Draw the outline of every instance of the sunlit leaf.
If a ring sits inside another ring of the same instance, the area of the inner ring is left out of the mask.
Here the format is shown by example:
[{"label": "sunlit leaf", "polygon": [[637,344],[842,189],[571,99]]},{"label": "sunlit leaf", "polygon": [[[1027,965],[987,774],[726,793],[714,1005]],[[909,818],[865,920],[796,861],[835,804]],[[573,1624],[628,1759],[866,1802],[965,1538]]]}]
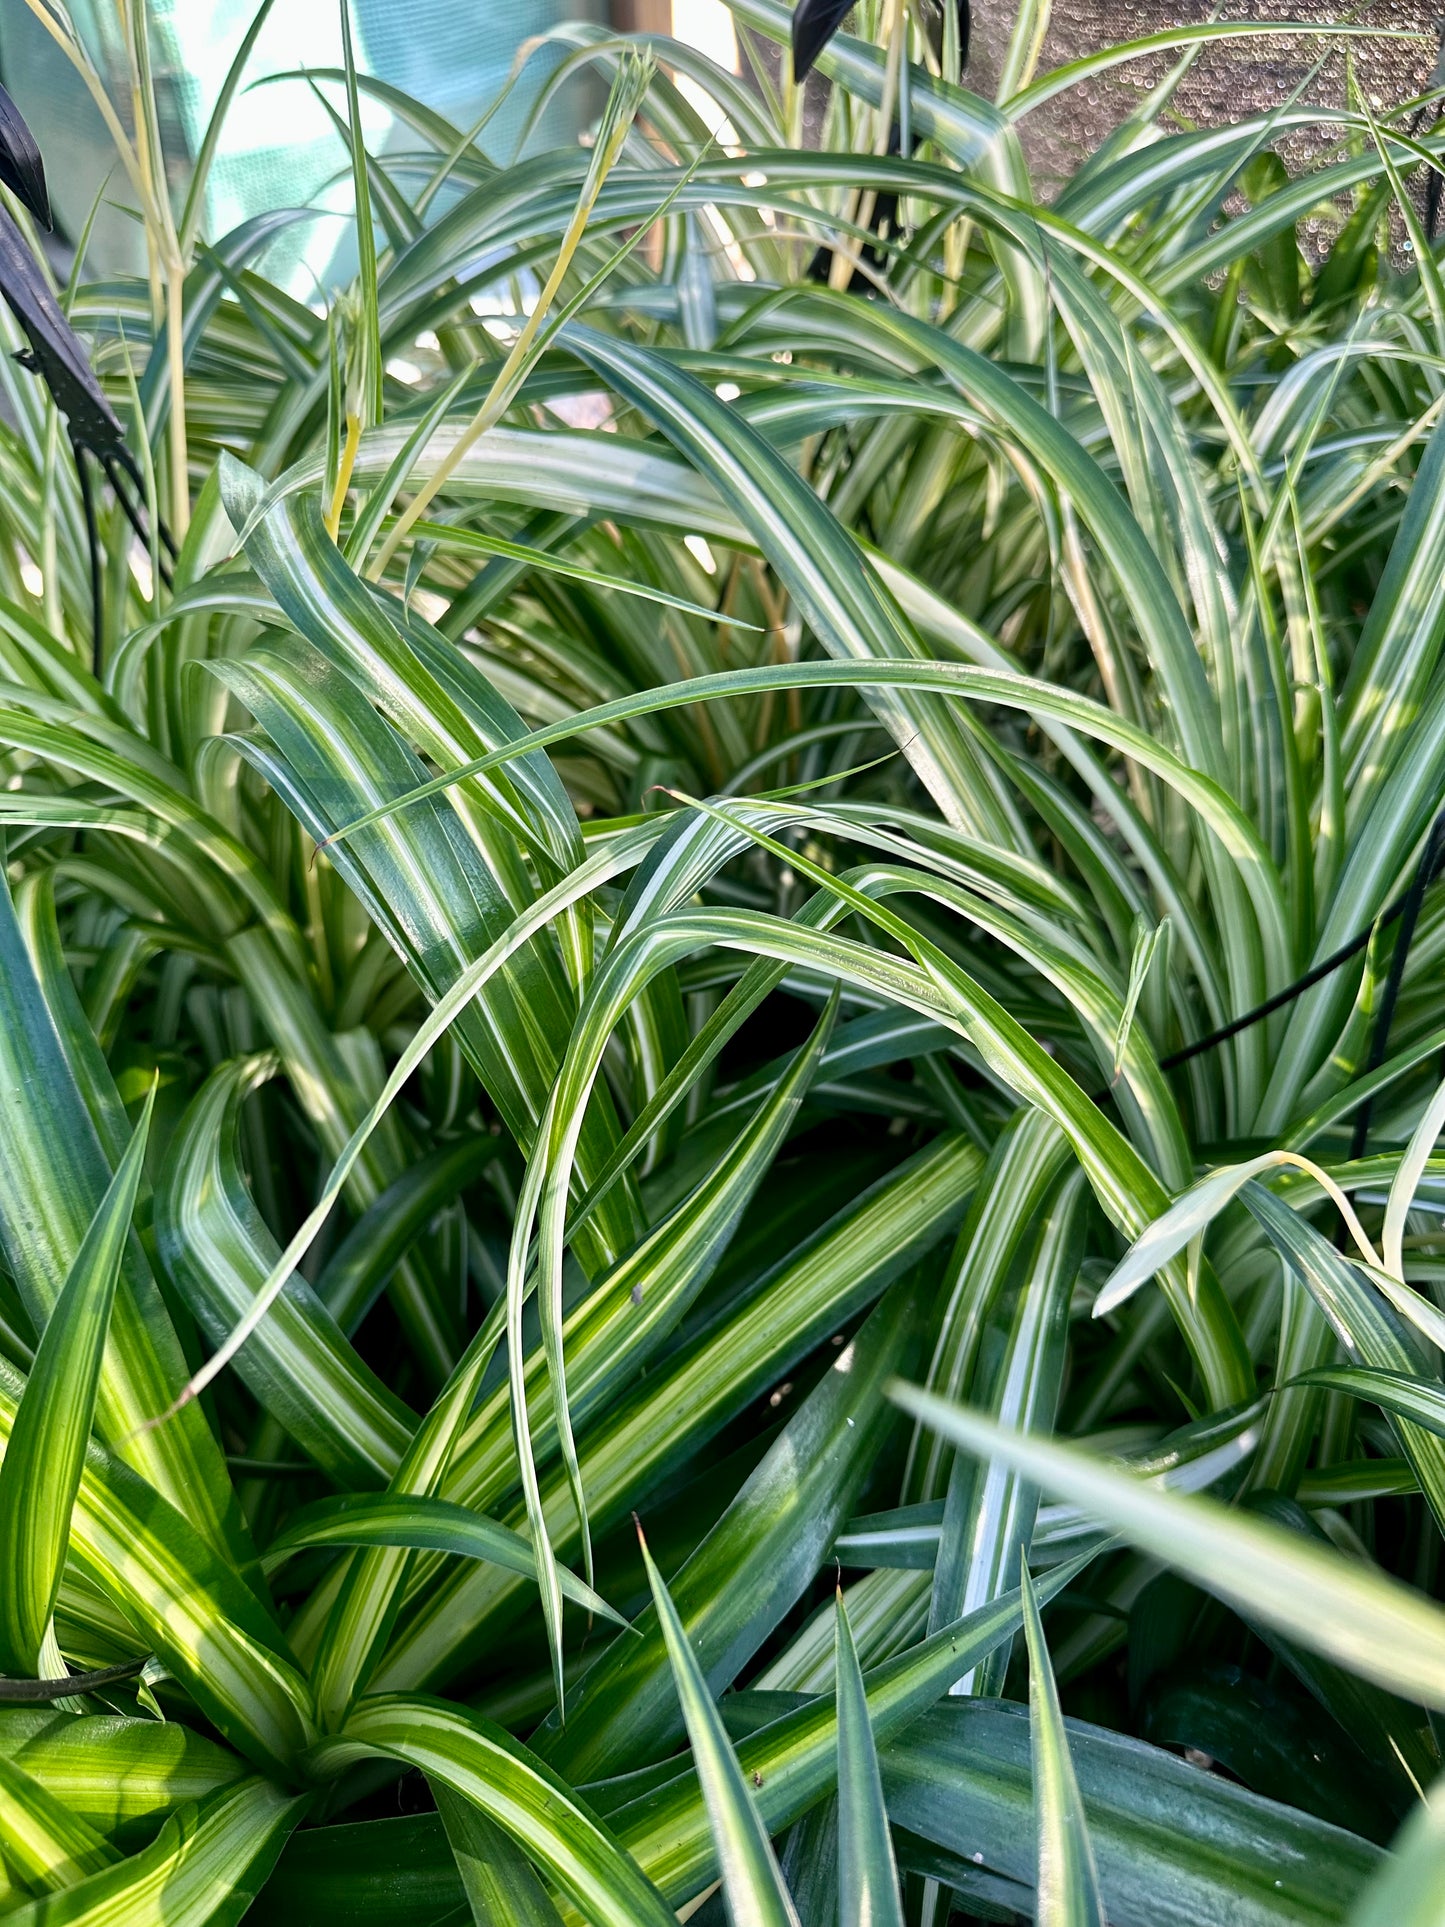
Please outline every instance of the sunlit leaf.
[{"label": "sunlit leaf", "polygon": [[1104,1917],[1085,1811],[1073,1767],[1058,1694],[1031,1579],[1026,1568],[1021,1575],[1025,1631],[1030,1667],[1030,1720],[1038,1836],[1037,1919],[1040,1927],[1101,1927]]},{"label": "sunlit leaf", "polygon": [[840,1587],[836,1607],[836,1666],[838,1709],[838,1881],[840,1921],[900,1927],[903,1919],[897,1872],[872,1734],[865,1691]]},{"label": "sunlit leaf", "polygon": [[0,1664],[6,1672],[34,1673],[51,1620],[70,1535],[70,1521],[92,1423],[110,1315],[141,1176],[155,1098],[152,1089],[129,1146],[87,1234],[45,1328],[11,1429],[0,1474]]},{"label": "sunlit leaf", "polygon": [[717,1850],[723,1888],[732,1920],[740,1927],[797,1927],[798,1919],[760,1815],[666,1588],[643,1542],[643,1557],[686,1724]]}]

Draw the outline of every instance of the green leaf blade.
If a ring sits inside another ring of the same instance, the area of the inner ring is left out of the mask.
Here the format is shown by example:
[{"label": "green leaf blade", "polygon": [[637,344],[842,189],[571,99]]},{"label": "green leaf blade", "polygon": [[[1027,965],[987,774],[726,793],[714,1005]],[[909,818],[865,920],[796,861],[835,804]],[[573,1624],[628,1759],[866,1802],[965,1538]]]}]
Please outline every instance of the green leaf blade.
[{"label": "green leaf blade", "polygon": [[352,1710],[341,1733],[317,1744],[310,1761],[320,1777],[329,1778],[360,1759],[379,1754],[414,1764],[499,1824],[595,1927],[676,1927],[671,1913],[629,1854],[577,1799],[572,1790],[494,1723],[461,1708],[416,1696],[388,1695],[365,1699]]},{"label": "green leaf blade", "polygon": [[902,1407],[967,1451],[1001,1457],[1044,1487],[1070,1499],[1149,1553],[1189,1575],[1222,1599],[1254,1614],[1374,1682],[1431,1707],[1445,1708],[1445,1612],[1403,1584],[1201,1496],[1183,1497],[1152,1488],[1063,1444],[1010,1431],[985,1418],[909,1386],[897,1384],[892,1393]]},{"label": "green leaf blade", "polygon": [[1025,1634],[1030,1664],[1030,1715],[1038,1838],[1037,1927],[1105,1927],[1097,1871],[1082,1799],[1072,1763],[1057,1689],[1032,1581],[1025,1565],[1021,1576]]},{"label": "green leaf blade", "polygon": [[735,1927],[799,1927],[798,1919],[762,1820],[669,1595],[643,1540],[643,1558],[692,1746],[716,1848],[729,1912]]},{"label": "green leaf blade", "polygon": [[836,1659],[838,1739],[838,1866],[839,1920],[848,1927],[904,1927],[898,1877],[863,1680],[840,1586],[836,1596]]},{"label": "green leaf blade", "polygon": [[77,1255],[42,1336],[0,1469],[0,1669],[33,1676],[50,1623],[69,1541],[71,1516],[93,1421],[111,1312],[144,1164],[154,1100],[153,1088],[129,1144]]}]

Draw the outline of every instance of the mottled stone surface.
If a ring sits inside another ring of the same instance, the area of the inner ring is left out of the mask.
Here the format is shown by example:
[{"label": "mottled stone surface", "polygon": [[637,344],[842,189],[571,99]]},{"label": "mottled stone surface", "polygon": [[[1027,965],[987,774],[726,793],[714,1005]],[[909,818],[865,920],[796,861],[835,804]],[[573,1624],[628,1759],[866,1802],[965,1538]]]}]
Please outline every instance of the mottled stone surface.
[{"label": "mottled stone surface", "polygon": [[[1369,33],[1331,47],[1327,39],[1278,36],[1225,43],[1203,52],[1175,95],[1171,111],[1187,124],[1214,125],[1235,121],[1284,101],[1303,82],[1306,102],[1343,107],[1346,97],[1346,45],[1357,83],[1375,111],[1385,111],[1429,88],[1437,54],[1437,0],[1377,0],[1355,22]],[[1025,137],[1041,188],[1069,173],[1168,70],[1177,55],[1157,53],[1087,81],[1025,121]],[[1156,0],[1113,0],[1099,7],[1084,0],[1055,0],[1040,71],[1045,71],[1110,44],[1128,41],[1211,16],[1207,0],[1172,5]],[[977,8],[969,82],[979,93],[993,94],[1011,23],[1011,10],[993,13]],[[1275,0],[1253,0],[1248,7],[1227,7],[1224,18],[1262,21],[1333,22],[1345,17],[1343,8]],[[1292,167],[1306,164],[1329,144],[1329,134],[1295,130],[1278,144]],[[1323,54],[1324,66],[1309,78]]]},{"label": "mottled stone surface", "polygon": [[[1328,108],[1346,105],[1348,68],[1374,113],[1385,113],[1443,83],[1437,76],[1443,0],[1376,0],[1355,18],[1361,33],[1348,39],[1280,34],[1224,42],[1201,51],[1159,123],[1164,130],[1232,123],[1286,101],[1303,84],[1301,102]],[[1045,200],[1181,57],[1173,51],[1146,55],[1081,83],[1023,119],[1021,129],[1037,189]],[[1210,0],[1110,0],[1103,6],[1084,0],[1055,0],[1039,69],[1041,74],[1101,49],[1211,18]],[[989,11],[985,0],[974,0],[972,52],[965,83],[984,97],[994,97],[1014,16],[1012,5]],[[1310,0],[1254,0],[1224,7],[1222,18],[1252,22],[1333,23],[1343,19],[1345,10]],[[1339,127],[1319,125],[1285,129],[1274,144],[1292,170],[1303,171],[1318,163],[1340,141]],[[1323,211],[1300,222],[1300,235],[1307,252],[1318,258],[1337,223]],[[809,133],[817,139],[825,84],[816,73],[809,81]],[[1392,222],[1397,265],[1408,261],[1403,224]],[[1418,171],[1409,184],[1418,209],[1423,209],[1424,190]],[[774,50],[763,53],[776,74]],[[1424,119],[1428,128],[1437,110],[1433,105]]]}]

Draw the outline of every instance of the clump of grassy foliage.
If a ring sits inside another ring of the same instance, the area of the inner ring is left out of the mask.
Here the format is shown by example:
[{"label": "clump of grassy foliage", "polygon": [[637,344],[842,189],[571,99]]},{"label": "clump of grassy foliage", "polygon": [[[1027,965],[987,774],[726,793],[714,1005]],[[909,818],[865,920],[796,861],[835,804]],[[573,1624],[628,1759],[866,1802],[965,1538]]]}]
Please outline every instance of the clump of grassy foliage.
[{"label": "clump of grassy foliage", "polygon": [[[156,179],[142,0],[128,0],[139,136],[124,154],[152,254],[149,280],[75,283],[69,304],[180,546],[171,589],[113,507],[103,518],[105,633],[96,639],[81,500],[46,391],[1,359],[0,722],[8,889],[0,893],[0,1905],[21,1923],[285,1921],[734,1922],[1424,1923],[1445,1880],[1439,1717],[1445,1712],[1445,1341],[1440,972],[1445,920],[1431,829],[1445,799],[1445,290],[1408,190],[1441,146],[1414,114],[1296,107],[1206,133],[1168,121],[1170,91],[1215,25],[1159,37],[1181,63],[1047,207],[1032,195],[1019,133],[1031,111],[1135,48],[1036,79],[1039,9],[1021,11],[999,106],[958,85],[956,43],[887,0],[826,44],[823,144],[805,148],[796,87],[714,72],[697,54],[570,28],[554,81],[590,68],[612,89],[593,144],[502,168],[425,104],[387,96],[407,139],[380,162],[352,141],[365,77],[321,75],[357,195],[360,273],[325,315],[292,299],[256,265],[281,216],[209,242]],[[1289,178],[1270,143],[1307,116],[1336,143],[1308,179]],[[731,0],[746,39],[786,43],[780,0]],[[1340,230],[1321,267],[1301,255],[1296,225],[1324,203]]]}]

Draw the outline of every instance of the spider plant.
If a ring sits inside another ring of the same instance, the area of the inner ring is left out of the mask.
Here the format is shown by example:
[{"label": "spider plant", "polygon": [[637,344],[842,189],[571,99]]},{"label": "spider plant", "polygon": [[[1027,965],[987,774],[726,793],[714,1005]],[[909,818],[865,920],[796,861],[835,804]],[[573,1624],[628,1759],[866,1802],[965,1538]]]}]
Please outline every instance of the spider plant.
[{"label": "spider plant", "polygon": [[[1442,1878],[1445,1467],[1441,810],[1445,802],[1445,291],[1409,191],[1445,143],[1354,95],[1202,131],[1170,118],[1178,79],[1235,22],[1186,27],[1038,75],[1043,15],[1024,7],[998,102],[962,90],[929,9],[868,3],[816,53],[829,91],[820,146],[805,146],[779,0],[733,0],[749,80],[679,45],[569,26],[536,107],[583,70],[610,89],[591,144],[497,166],[474,131],[355,72],[319,74],[357,206],[359,276],[319,314],[266,276],[265,245],[290,212],[207,241],[135,155],[152,277],[77,282],[69,310],[181,542],[169,588],[114,507],[101,516],[108,631],[94,676],[86,529],[49,398],[1,358],[0,727],[7,868],[0,904],[0,1906],[18,1922],[490,1922],[1329,1923],[1433,1920]],[[1027,117],[1103,69],[1164,48],[1177,64],[1047,206],[1029,186]],[[1272,144],[1311,121],[1331,143],[1314,173],[1290,177]],[[381,159],[358,136],[363,95],[381,93],[406,136]],[[1319,265],[1297,237],[1322,209],[1335,233]],[[138,99],[146,101],[145,8],[131,0]]]}]

